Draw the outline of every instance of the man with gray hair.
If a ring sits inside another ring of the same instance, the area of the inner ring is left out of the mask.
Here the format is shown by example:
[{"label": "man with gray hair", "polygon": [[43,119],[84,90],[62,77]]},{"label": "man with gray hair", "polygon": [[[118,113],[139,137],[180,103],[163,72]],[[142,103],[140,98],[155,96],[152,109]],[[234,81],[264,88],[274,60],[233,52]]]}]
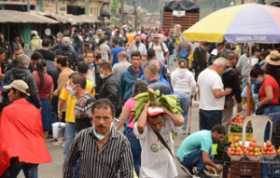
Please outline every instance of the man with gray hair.
[{"label": "man with gray hair", "polygon": [[198,77],[199,94],[200,98],[199,103],[199,116],[200,120],[199,125],[201,130],[205,129],[210,130],[217,124],[221,124],[225,101],[225,96],[230,95],[232,90],[228,88],[224,89],[224,87],[221,76],[223,74],[228,62],[225,58],[217,58],[213,63],[213,64],[201,72]]},{"label": "man with gray hair", "polygon": [[[38,92],[33,76],[29,70],[28,70],[30,62],[30,58],[26,55],[25,54],[21,54],[20,56],[19,54],[13,62],[14,63],[14,67],[7,71],[5,74],[3,81],[3,85],[8,85],[14,80],[19,79],[24,81],[28,84],[30,95],[28,98],[31,103],[38,108],[40,108],[40,104]],[[3,96],[3,104],[5,105],[9,104],[7,94],[4,93]]]},{"label": "man with gray hair", "polygon": [[116,78],[118,81],[119,82],[121,78],[121,76],[128,68],[131,64],[127,61],[127,53],[125,51],[121,51],[118,55],[118,63],[114,64],[112,70],[113,74]]}]

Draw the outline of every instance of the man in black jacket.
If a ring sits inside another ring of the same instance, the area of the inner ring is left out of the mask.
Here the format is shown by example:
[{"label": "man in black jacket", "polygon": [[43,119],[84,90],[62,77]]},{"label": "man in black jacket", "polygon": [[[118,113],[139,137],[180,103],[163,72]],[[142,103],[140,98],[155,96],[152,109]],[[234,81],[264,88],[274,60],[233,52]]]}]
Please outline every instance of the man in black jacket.
[{"label": "man in black jacket", "polygon": [[227,96],[225,102],[225,107],[223,115],[224,117],[224,122],[228,121],[227,120],[232,118],[233,111],[235,100],[237,103],[237,110],[239,113],[242,109],[242,105],[241,92],[240,84],[241,84],[239,72],[235,68],[235,66],[237,62],[237,54],[230,50],[226,50],[228,51],[225,51],[224,56],[228,61],[228,65],[222,76],[223,84],[224,84],[224,88],[231,88],[232,90],[232,94]]},{"label": "man in black jacket", "polygon": [[207,53],[206,44],[202,43],[200,43],[198,47],[196,47],[193,53],[193,58],[192,67],[195,73],[195,79],[197,80],[199,73],[204,70],[207,66],[208,57]]},{"label": "man in black jacket", "polygon": [[[3,80],[3,84],[6,85],[10,84],[13,80],[20,79],[24,81],[28,84],[29,88],[30,97],[28,98],[31,103],[38,108],[40,108],[40,102],[38,92],[33,76],[29,70],[28,69],[30,63],[30,59],[27,55],[23,54],[17,56],[17,58],[13,61],[15,66],[6,72]],[[4,105],[8,104],[9,102],[6,94],[4,92],[3,97],[3,101]]]},{"label": "man in black jacket", "polygon": [[99,90],[96,96],[97,99],[106,98],[110,100],[113,104],[116,110],[116,115],[117,117],[120,112],[121,108],[120,102],[121,104],[120,97],[120,86],[114,75],[112,73],[112,69],[111,64],[105,62],[100,64],[100,76],[102,80],[101,83]]}]

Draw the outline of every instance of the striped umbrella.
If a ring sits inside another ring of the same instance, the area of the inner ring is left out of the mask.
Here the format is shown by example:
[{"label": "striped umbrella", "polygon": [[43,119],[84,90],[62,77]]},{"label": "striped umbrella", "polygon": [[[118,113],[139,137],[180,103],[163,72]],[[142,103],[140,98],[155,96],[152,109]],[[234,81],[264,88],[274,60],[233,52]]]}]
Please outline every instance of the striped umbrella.
[{"label": "striped umbrella", "polygon": [[228,7],[214,12],[201,20],[195,24],[187,30],[183,32],[185,38],[190,41],[218,42],[227,41],[233,43],[262,43],[266,44],[275,43],[280,43],[280,8],[275,7],[273,6],[256,4],[252,4],[247,4]]}]

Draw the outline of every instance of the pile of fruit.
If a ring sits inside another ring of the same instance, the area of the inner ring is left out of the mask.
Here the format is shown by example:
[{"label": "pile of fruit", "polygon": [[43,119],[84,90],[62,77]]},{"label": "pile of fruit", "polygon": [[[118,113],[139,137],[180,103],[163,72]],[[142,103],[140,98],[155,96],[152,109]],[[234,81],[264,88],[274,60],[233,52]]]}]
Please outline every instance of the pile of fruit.
[{"label": "pile of fruit", "polygon": [[243,156],[244,154],[245,147],[239,142],[235,142],[237,143],[232,143],[228,149],[228,152],[229,156]]},{"label": "pile of fruit", "polygon": [[182,113],[182,111],[179,99],[174,95],[161,95],[159,90],[153,91],[155,90],[149,89],[148,92],[144,92],[139,94],[134,97],[136,101],[135,118],[134,116],[135,121],[137,121],[140,115],[143,110],[146,103],[150,102],[149,106],[162,107],[166,108],[168,110],[173,113],[177,114]]},{"label": "pile of fruit", "polygon": [[[274,147],[270,141],[266,141],[268,142],[264,143],[263,150],[262,149],[263,154],[266,158],[273,159],[277,154],[275,147]],[[279,152],[279,149],[278,150]]]},{"label": "pile of fruit", "polygon": [[238,132],[238,133],[242,132],[242,128],[244,120],[244,118],[239,114],[237,114],[237,116],[231,119],[231,124],[230,122],[231,127],[229,128],[231,128],[231,132]]},{"label": "pile of fruit", "polygon": [[245,156],[250,159],[248,160],[256,161],[263,157],[268,159],[272,159],[276,157],[278,153],[279,156],[280,154],[280,146],[277,151],[270,141],[268,141],[265,143],[264,143],[263,147],[256,144],[256,141],[252,140],[254,141],[247,142],[247,144],[243,145],[242,142],[238,142],[232,143],[228,149],[228,153],[229,157],[231,157],[232,160],[239,160],[244,156]]},{"label": "pile of fruit", "polygon": [[[232,118],[229,124],[230,126],[230,131],[233,133],[241,133],[243,128],[244,120],[245,120],[243,116],[241,114],[237,114],[236,117]],[[252,133],[253,131],[251,126],[250,123],[249,124],[246,129],[246,133]]]},{"label": "pile of fruit", "polygon": [[249,147],[246,147],[244,152],[247,157],[258,157],[262,156],[262,149],[259,145],[258,147],[255,141],[251,141],[248,146]]}]

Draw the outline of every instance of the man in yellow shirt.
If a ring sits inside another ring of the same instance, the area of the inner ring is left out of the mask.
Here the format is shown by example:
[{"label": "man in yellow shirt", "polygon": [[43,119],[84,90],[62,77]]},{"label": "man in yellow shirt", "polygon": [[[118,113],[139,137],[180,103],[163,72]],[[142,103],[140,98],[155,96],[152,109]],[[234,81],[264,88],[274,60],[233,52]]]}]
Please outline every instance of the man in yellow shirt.
[{"label": "man in yellow shirt", "polygon": [[[79,75],[79,73],[72,73],[65,87],[63,87],[59,96],[59,108],[63,108],[63,106],[66,106],[66,110],[65,117],[66,126],[64,136],[65,138],[64,155],[67,155],[68,152],[73,140],[75,136],[75,119],[74,110],[77,100],[77,99],[74,92],[72,87],[72,83],[71,79],[77,75]],[[87,92],[92,94],[93,95],[95,94],[94,85],[92,81],[88,80],[87,79],[86,86],[86,90]],[[58,109],[59,111],[60,113],[60,109]]]}]

